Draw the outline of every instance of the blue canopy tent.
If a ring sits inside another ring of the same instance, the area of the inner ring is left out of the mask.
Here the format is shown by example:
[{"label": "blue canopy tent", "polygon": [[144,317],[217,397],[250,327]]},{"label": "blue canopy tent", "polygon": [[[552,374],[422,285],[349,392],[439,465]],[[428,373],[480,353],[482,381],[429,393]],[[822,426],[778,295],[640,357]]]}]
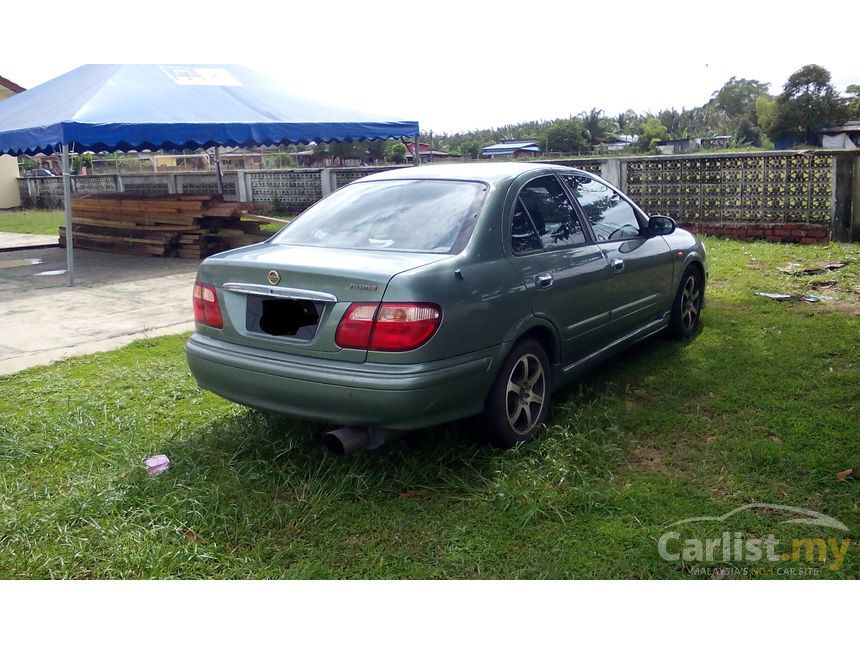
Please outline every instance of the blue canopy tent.
[{"label": "blue canopy tent", "polygon": [[288,91],[273,80],[253,70],[233,65],[85,65],[0,103],[0,153],[13,155],[62,152],[69,287],[75,283],[71,217],[69,151],[84,152],[202,148],[225,146],[268,145],[413,137],[418,136],[418,122],[389,120],[361,112],[319,104]]}]

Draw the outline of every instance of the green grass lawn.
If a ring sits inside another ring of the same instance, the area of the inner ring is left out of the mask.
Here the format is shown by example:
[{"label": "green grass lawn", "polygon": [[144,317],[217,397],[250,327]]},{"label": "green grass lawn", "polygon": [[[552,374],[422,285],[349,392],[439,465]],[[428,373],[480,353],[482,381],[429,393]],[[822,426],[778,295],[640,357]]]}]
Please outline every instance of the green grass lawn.
[{"label": "green grass lawn", "polygon": [[54,235],[58,235],[58,227],[64,225],[64,213],[60,210],[23,210],[17,211],[0,212],[0,232]]},{"label": "green grass lawn", "polygon": [[262,231],[270,234],[274,234],[278,232],[287,224],[292,220],[292,217],[287,216],[285,217],[280,217],[280,221],[262,222],[260,227]]},{"label": "green grass lawn", "polygon": [[[781,563],[721,571],[715,577],[860,577],[860,479],[836,480],[835,472],[860,465],[860,245],[786,246],[709,240],[711,284],[702,332],[688,343],[651,340],[608,363],[557,397],[552,422],[534,443],[503,453],[474,441],[466,423],[424,432],[379,449],[343,459],[327,455],[319,427],[250,411],[197,389],[182,355],[184,336],[142,341],[122,350],[75,359],[0,379],[0,577],[193,578],[425,577],[430,578],[710,578],[714,571],[658,557],[657,542],[667,525],[685,518],[722,515],[743,504],[758,502],[802,507],[830,515],[848,526],[849,533],[783,522],[780,511],[743,512],[723,523],[685,525],[683,536],[709,538],[730,530],[752,536],[847,538],[852,541],[839,570],[817,562]],[[753,295],[754,290],[804,293],[823,279],[836,284],[817,288],[834,299],[819,303],[777,302]],[[848,267],[821,275],[797,277],[776,270],[791,261],[810,264],[823,259],[850,259]],[[157,452],[169,454],[173,467],[159,478],[148,478],[141,460]],[[818,567],[816,574],[790,567]]]}]

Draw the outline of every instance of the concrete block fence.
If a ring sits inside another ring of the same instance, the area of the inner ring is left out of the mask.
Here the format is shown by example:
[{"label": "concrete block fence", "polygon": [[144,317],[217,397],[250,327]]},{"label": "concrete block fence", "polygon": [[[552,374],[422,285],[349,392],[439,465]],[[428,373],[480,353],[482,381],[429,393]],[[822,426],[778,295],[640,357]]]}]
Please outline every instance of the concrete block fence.
[{"label": "concrete block fence", "polygon": [[[672,216],[681,226],[702,233],[733,238],[808,243],[836,240],[860,240],[860,151],[836,151],[824,150],[629,157],[557,159],[552,162],[596,173],[626,193],[648,213]],[[377,166],[353,168],[299,169],[225,172],[223,177],[224,197],[228,200],[271,204],[290,212],[300,212],[323,197],[354,180],[393,167]],[[147,194],[170,194],[181,193],[216,194],[217,188],[215,173],[159,173],[74,176],[73,191],[78,194],[112,192]],[[27,207],[62,208],[62,182],[60,177],[36,177],[18,179],[22,202]]]}]

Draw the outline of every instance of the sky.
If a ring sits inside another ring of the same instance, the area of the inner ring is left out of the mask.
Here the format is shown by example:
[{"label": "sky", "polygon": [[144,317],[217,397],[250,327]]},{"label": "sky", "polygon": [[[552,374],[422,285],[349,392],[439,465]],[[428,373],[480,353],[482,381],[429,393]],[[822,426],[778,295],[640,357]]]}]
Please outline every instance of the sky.
[{"label": "sky", "polygon": [[336,0],[195,2],[152,0],[73,3],[42,0],[38,3],[5,2],[0,50],[0,75],[29,88],[85,63],[231,63],[256,68],[310,98],[404,120],[418,120],[423,131],[456,132],[526,121],[563,118],[597,106],[611,115],[630,109],[640,111],[700,106],[733,75],[768,82],[776,95],[792,71],[812,62],[830,69],[837,90],[860,81],[860,63],[855,36],[841,34],[860,25],[860,2],[762,3],[729,1],[705,3],[652,0],[603,2],[551,1],[488,2]]}]

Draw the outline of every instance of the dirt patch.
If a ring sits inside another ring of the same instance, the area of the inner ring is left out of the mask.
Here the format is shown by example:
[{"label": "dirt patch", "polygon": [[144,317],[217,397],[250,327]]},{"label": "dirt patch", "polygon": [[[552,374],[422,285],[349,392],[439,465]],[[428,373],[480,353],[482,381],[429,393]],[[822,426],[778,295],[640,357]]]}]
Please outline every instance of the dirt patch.
[{"label": "dirt patch", "polygon": [[827,310],[834,311],[847,316],[860,316],[860,300],[856,299],[850,300],[835,300],[825,301],[821,303]]},{"label": "dirt patch", "polygon": [[672,469],[664,463],[664,457],[661,450],[653,446],[647,446],[639,444],[634,444],[629,461],[632,466],[655,470],[664,474],[679,475],[678,471]]},{"label": "dirt patch", "polygon": [[800,299],[811,297],[818,301],[808,303],[815,310],[834,312],[849,316],[860,316],[860,290],[857,285],[831,284],[825,286],[809,284],[813,288],[801,295]]},{"label": "dirt patch", "polygon": [[833,280],[814,280],[810,282],[810,287],[817,289],[824,289],[837,286],[839,281]]}]

